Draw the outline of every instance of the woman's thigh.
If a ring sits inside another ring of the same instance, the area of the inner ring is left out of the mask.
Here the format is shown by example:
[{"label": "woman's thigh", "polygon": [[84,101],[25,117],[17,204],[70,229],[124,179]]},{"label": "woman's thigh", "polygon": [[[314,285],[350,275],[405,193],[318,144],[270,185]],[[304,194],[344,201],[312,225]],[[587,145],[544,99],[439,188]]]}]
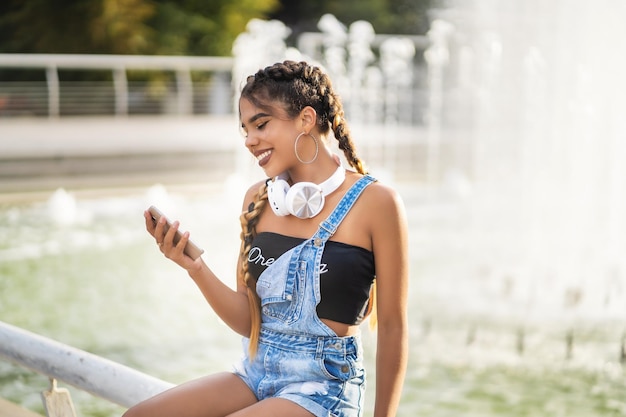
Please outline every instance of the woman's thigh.
[{"label": "woman's thigh", "polygon": [[270,398],[257,402],[250,406],[228,415],[228,417],[315,417],[313,414],[301,406],[289,400],[281,398]]},{"label": "woman's thigh", "polygon": [[258,401],[246,384],[237,376],[231,373],[225,372],[204,377],[182,384],[157,395],[132,407],[125,413],[123,417],[222,417],[248,407]]}]

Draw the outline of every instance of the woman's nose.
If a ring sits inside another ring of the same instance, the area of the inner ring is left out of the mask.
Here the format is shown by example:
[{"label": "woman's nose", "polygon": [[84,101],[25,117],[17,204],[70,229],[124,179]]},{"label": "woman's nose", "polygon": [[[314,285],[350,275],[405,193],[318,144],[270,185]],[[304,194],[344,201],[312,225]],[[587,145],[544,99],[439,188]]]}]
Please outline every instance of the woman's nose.
[{"label": "woman's nose", "polygon": [[251,151],[253,151],[253,149],[258,143],[258,138],[251,134],[247,134],[245,138],[245,146]]}]

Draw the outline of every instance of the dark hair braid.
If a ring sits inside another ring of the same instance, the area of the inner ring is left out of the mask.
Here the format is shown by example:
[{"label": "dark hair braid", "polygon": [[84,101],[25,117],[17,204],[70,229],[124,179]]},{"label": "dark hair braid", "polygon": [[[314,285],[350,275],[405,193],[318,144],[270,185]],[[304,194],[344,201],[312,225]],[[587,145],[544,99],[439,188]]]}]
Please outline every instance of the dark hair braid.
[{"label": "dark hair braid", "polygon": [[249,356],[254,357],[257,351],[258,341],[261,324],[260,301],[259,297],[256,291],[256,282],[249,271],[248,258],[254,236],[256,235],[256,227],[260,216],[267,202],[267,187],[265,182],[259,189],[248,209],[240,215],[241,231],[241,247],[240,251],[241,275],[244,284],[247,289],[251,318],[251,326],[249,350]]},{"label": "dark hair braid", "polygon": [[343,107],[339,98],[334,92],[329,91],[328,95],[329,109],[329,118],[332,123],[332,129],[337,140],[338,140],[339,148],[343,151],[346,158],[350,165],[362,174],[366,174],[367,172],[361,159],[357,156],[356,151],[349,128],[345,120]]}]

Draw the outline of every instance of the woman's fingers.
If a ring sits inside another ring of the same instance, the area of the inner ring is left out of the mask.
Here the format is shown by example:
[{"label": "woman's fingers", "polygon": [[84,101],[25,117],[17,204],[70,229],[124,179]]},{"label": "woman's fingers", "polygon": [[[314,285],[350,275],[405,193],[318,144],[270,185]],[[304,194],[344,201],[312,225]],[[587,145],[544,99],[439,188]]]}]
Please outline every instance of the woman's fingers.
[{"label": "woman's fingers", "polygon": [[[169,228],[165,229],[165,221],[161,225],[161,221],[160,221],[157,227],[161,226],[163,231],[163,242],[164,246],[169,247],[175,247],[174,241],[174,237],[179,226],[179,222],[175,221]],[[165,220],[162,216],[160,220],[164,220]]]},{"label": "woman's fingers", "polygon": [[185,256],[183,252],[189,238],[189,233],[185,232],[176,243],[174,238],[178,231],[180,225],[180,221],[175,221],[169,228],[165,234],[163,240],[163,244],[162,248],[165,255],[169,258],[178,262]]},{"label": "woman's fingers", "polygon": [[146,210],[144,214],[146,229],[154,238],[161,252],[168,258],[173,260],[178,259],[179,263],[184,256],[184,249],[189,239],[189,232],[184,232],[177,243],[174,242],[174,238],[180,226],[180,222],[176,221],[168,227],[166,218],[162,215],[156,223],[150,212]]},{"label": "woman's fingers", "polygon": [[152,236],[154,236],[156,225],[155,221],[149,211],[145,210],[144,213],[144,217],[145,221],[146,229]]},{"label": "woman's fingers", "polygon": [[180,239],[175,248],[177,253],[177,254],[182,255],[184,251],[184,249],[189,239],[189,232],[187,231],[182,234],[182,235]]},{"label": "woman's fingers", "polygon": [[158,221],[154,221],[149,212],[146,216],[146,227],[149,233],[154,237],[157,244],[162,251],[165,244],[166,234],[167,229],[166,224],[167,219],[163,216],[160,217]]}]

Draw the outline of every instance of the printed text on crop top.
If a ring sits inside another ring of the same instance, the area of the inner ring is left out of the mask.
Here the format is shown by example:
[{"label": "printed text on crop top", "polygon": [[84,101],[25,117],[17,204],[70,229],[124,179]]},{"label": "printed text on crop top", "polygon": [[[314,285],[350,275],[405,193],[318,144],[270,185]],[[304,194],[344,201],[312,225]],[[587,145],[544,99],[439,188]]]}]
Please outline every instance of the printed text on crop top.
[{"label": "printed text on crop top", "polygon": [[[321,300],[317,307],[318,317],[352,325],[361,323],[367,310],[371,286],[375,275],[374,257],[372,252],[361,247],[333,241],[327,241],[321,260],[320,271],[320,282]],[[251,249],[248,256],[249,272],[257,281],[263,271],[284,253],[303,242],[304,239],[287,236],[271,232],[261,232],[253,239]]]}]

